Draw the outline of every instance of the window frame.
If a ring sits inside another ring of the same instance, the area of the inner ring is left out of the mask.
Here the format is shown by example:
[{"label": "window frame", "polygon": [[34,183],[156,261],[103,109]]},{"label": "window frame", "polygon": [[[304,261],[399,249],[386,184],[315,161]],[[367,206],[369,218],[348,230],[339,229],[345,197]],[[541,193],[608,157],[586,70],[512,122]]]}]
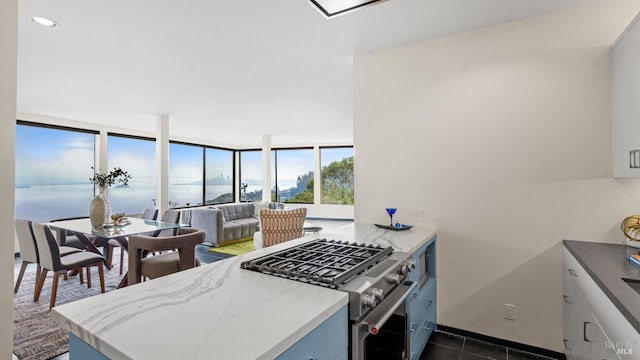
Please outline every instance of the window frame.
[{"label": "window frame", "polygon": [[[353,145],[333,145],[329,146],[318,146],[318,152],[320,173],[318,174],[318,178],[320,186],[320,192],[319,197],[320,205],[328,205],[351,206],[355,206],[355,197],[353,204],[326,204],[322,202],[322,198],[324,187],[323,188],[322,175],[323,164],[322,161],[322,149],[344,149],[348,148],[352,149],[352,156],[354,159],[354,166],[355,164],[355,149]],[[355,168],[354,170],[354,179],[355,177]],[[355,187],[355,178],[354,180],[354,189]]]},{"label": "window frame", "polygon": [[[242,156],[243,152],[259,152],[262,156],[263,149],[261,148],[252,148],[250,149],[245,149],[237,150],[238,156],[238,180],[237,187],[240,191],[243,177],[242,174]],[[238,198],[239,202],[251,202],[246,200],[244,201],[240,198],[241,194],[238,194]],[[264,189],[262,189],[262,184],[260,188],[263,193],[261,194],[264,194]],[[263,174],[261,169],[261,177],[264,177],[265,174]]]},{"label": "window frame", "polygon": [[[275,198],[276,202],[279,202],[278,189],[278,151],[284,151],[307,150],[311,150],[313,156],[315,156],[314,152],[315,150],[313,146],[308,147],[278,147],[270,149],[274,155],[273,163],[274,169],[274,178],[275,180],[273,185],[271,186],[275,187]],[[314,205],[315,201],[311,202],[287,202],[287,204],[301,204]],[[315,159],[312,163],[313,178],[315,182]],[[315,190],[314,192],[314,199],[315,197]]]},{"label": "window frame", "polygon": [[[238,150],[223,147],[206,145],[182,141],[169,140],[169,145],[173,144],[197,147],[202,149],[202,163],[201,165],[202,169],[201,178],[202,182],[201,195],[201,205],[179,206],[173,207],[176,209],[184,209],[196,207],[217,205],[234,203],[236,198],[236,170],[236,153]],[[232,202],[227,202],[215,204],[205,204],[206,194],[206,149],[214,149],[218,150],[231,151],[232,155]],[[169,159],[172,157],[169,151]]]}]

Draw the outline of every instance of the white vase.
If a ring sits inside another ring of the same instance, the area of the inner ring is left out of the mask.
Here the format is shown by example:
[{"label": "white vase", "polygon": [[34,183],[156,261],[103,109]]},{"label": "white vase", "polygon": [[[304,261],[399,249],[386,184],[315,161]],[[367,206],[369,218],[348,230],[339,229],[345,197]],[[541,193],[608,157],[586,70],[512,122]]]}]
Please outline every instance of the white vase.
[{"label": "white vase", "polygon": [[102,197],[103,196],[98,195],[91,200],[89,210],[89,214],[92,227],[97,228],[108,222],[110,215],[110,203]]}]

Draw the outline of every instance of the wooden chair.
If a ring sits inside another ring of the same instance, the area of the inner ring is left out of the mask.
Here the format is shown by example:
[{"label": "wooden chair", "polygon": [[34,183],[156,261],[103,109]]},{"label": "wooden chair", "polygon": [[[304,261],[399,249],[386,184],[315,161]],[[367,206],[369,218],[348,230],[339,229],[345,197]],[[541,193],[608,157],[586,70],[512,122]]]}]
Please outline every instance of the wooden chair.
[{"label": "wooden chair", "polygon": [[79,268],[82,274],[82,268],[93,266],[98,266],[101,289],[101,293],[105,292],[103,268],[104,256],[90,252],[83,251],[77,252],[63,256],[60,255],[60,249],[52,232],[48,225],[34,223],[32,226],[34,236],[37,244],[39,265],[43,267],[36,286],[34,301],[38,301],[48,271],[52,271],[53,275],[53,281],[49,309],[53,308],[55,305],[59,275],[72,269]]},{"label": "wooden chair", "polygon": [[[133,235],[129,237],[128,249],[129,255],[128,284],[132,285],[140,282],[142,276],[152,279],[170,274],[197,266],[199,262],[195,254],[195,249],[196,245],[202,243],[205,239],[206,235],[204,231],[192,228],[182,228],[177,230],[177,235],[162,237],[154,237],[142,235]],[[155,251],[174,250],[178,250],[153,256],[144,257],[148,252]]]},{"label": "wooden chair", "polygon": [[260,219],[260,231],[254,234],[254,247],[257,249],[270,246],[304,236],[304,221],[306,217],[307,208],[297,208],[299,209],[284,210],[260,209],[259,215]]}]

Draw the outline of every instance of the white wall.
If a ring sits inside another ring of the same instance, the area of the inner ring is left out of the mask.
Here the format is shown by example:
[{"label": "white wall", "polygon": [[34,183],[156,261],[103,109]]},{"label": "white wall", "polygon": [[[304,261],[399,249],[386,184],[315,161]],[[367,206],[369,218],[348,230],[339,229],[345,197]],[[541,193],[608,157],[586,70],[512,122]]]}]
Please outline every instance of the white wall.
[{"label": "white wall", "polygon": [[9,240],[14,238],[14,201],[15,173],[14,169],[15,159],[15,130],[17,67],[17,34],[18,0],[2,0],[0,4],[0,55],[0,159],[3,169],[0,173],[0,224],[0,248],[0,293],[0,359],[11,359],[13,343],[13,282],[14,244]]},{"label": "white wall", "polygon": [[[418,225],[418,207],[428,206],[430,220],[438,226],[437,264],[438,278],[438,323],[449,326],[562,352],[561,239],[622,242],[619,222],[627,215],[640,212],[640,179],[613,180],[612,176],[609,47],[640,9],[639,1],[613,0],[591,7],[581,8],[414,44],[357,57],[354,62],[354,128],[356,196],[355,220],[359,222],[386,222],[385,207],[397,207],[400,222]],[[515,304],[515,321],[502,319],[504,303]]]}]

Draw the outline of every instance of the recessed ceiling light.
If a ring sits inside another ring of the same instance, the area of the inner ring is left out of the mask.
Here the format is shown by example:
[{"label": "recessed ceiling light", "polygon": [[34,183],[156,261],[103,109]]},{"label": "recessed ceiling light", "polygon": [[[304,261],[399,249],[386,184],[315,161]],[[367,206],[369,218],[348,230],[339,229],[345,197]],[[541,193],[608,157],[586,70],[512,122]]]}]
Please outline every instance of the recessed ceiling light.
[{"label": "recessed ceiling light", "polygon": [[329,18],[345,14],[359,9],[365,7],[376,4],[381,3],[388,0],[309,0],[311,4],[319,10],[325,17]]},{"label": "recessed ceiling light", "polygon": [[59,24],[54,21],[47,18],[36,16],[32,16],[31,19],[34,22],[42,26],[49,28],[58,28]]}]

